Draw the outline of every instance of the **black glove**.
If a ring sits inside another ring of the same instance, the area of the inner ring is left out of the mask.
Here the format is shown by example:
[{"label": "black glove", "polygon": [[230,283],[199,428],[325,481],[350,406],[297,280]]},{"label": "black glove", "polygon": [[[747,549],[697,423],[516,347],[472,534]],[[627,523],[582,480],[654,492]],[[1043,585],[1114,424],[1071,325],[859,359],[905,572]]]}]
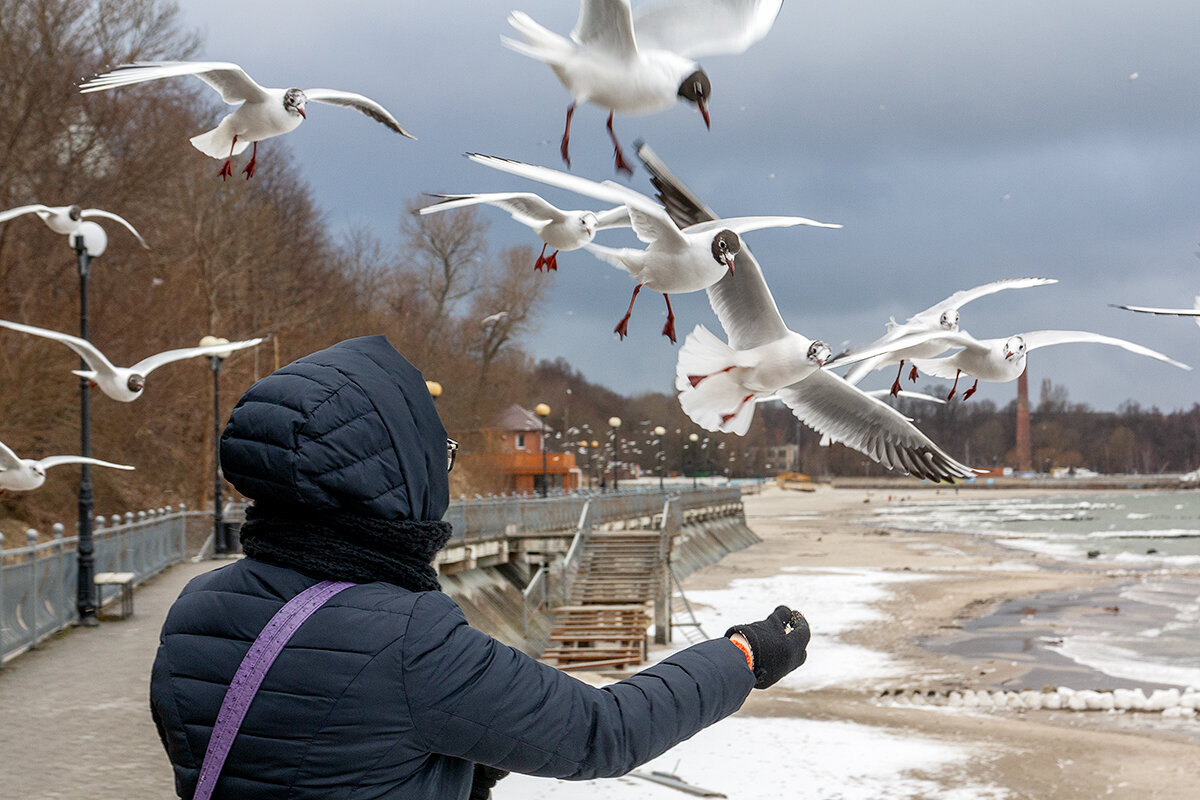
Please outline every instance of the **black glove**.
[{"label": "black glove", "polygon": [[509,772],[485,765],[476,763],[474,767],[474,772],[472,784],[468,800],[488,800],[491,790],[499,780],[507,776]]},{"label": "black glove", "polygon": [[724,635],[728,637],[735,633],[741,634],[749,643],[754,663],[753,670],[756,680],[755,688],[764,689],[774,684],[787,674],[804,663],[806,659],[806,648],[810,638],[809,625],[801,613],[780,605],[767,619],[749,624],[730,627]]}]

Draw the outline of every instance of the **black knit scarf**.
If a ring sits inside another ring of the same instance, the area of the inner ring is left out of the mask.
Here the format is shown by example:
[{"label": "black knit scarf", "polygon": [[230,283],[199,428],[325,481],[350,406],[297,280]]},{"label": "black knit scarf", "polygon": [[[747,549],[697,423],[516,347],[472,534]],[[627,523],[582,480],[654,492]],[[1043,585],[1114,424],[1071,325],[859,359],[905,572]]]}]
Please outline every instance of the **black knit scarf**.
[{"label": "black knit scarf", "polygon": [[386,520],[339,511],[316,512],[265,506],[256,502],[246,510],[247,520],[241,530],[243,550],[251,558],[296,570],[311,577],[360,583],[382,581],[413,591],[429,591],[441,589],[432,564],[435,554],[447,543],[452,531],[450,523],[439,521]]}]

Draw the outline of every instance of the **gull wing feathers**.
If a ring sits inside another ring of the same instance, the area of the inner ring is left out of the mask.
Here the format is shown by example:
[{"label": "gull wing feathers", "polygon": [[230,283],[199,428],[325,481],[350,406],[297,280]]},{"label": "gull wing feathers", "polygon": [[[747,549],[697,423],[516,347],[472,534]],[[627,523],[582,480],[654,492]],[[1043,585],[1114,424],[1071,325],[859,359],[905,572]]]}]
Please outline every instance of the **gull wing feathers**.
[{"label": "gull wing feathers", "polygon": [[59,465],[76,463],[83,464],[88,464],[124,470],[134,470],[135,467],[128,465],[124,465],[88,457],[69,455],[60,455],[56,456],[50,456],[37,461],[45,470]]},{"label": "gull wing feathers", "polygon": [[974,300],[1000,291],[1010,289],[1025,288],[1058,283],[1057,279],[1039,278],[1031,278],[1005,279],[992,282],[968,289],[958,291],[936,304],[914,315],[907,320],[910,323],[931,319],[936,323],[944,311],[958,308]]},{"label": "gull wing feathers", "polygon": [[379,103],[363,95],[339,90],[320,88],[303,90],[305,95],[309,101],[334,105],[357,110],[394,131],[410,139],[416,138],[399,123],[390,112]]},{"label": "gull wing feathers", "polygon": [[21,467],[21,461],[11,449],[1,441],[0,443],[0,472],[11,469],[15,469]]},{"label": "gull wing feathers", "polygon": [[213,355],[253,347],[265,340],[265,336],[253,339],[200,347],[183,348],[164,351],[141,360],[129,369],[144,376],[161,366],[176,361],[204,355]]},{"label": "gull wing feathers", "polygon": [[438,194],[433,196],[444,198],[441,202],[419,209],[418,213],[423,215],[481,204],[491,205],[504,209],[516,220],[524,224],[531,225],[547,222],[563,221],[567,217],[562,211],[534,193],[518,192],[510,193],[491,193],[464,195]]},{"label": "gull wing feathers", "polygon": [[224,102],[234,105],[247,101],[263,102],[269,98],[268,91],[255,82],[239,65],[229,62],[201,62],[167,61],[163,62],[138,62],[119,66],[105,73],[97,75],[81,84],[80,92],[87,93],[172,77],[194,75],[220,93]]},{"label": "gull wing feathers", "polygon": [[99,217],[109,219],[117,222],[123,226],[136,237],[140,244],[146,249],[150,249],[148,244],[140,234],[128,221],[116,214],[99,209],[83,209],[80,215],[84,218],[93,217]]},{"label": "gull wing feathers", "polygon": [[698,223],[685,229],[689,233],[702,233],[710,231],[715,232],[727,228],[740,235],[744,233],[762,229],[788,227],[803,225],[836,229],[843,228],[841,224],[824,223],[802,217],[786,216],[745,216],[741,217],[720,218],[710,221]]},{"label": "gull wing feathers", "polygon": [[116,373],[116,369],[100,350],[86,340],[67,334],[51,330],[4,320],[0,320],[0,327],[58,341],[65,344],[80,356],[94,372],[112,375]]},{"label": "gull wing feathers", "polygon": [[[780,314],[756,260],[747,246],[743,245],[735,260],[735,268],[706,290],[712,307],[727,335],[730,346],[737,350],[746,350],[786,337],[789,331]],[[648,145],[642,142],[637,145],[638,156],[652,176],[651,181],[668,213],[678,226],[691,226],[703,222],[717,219],[717,215],[674,175]]]},{"label": "gull wing feathers", "polygon": [[596,212],[597,224],[596,229],[599,230],[616,228],[621,227],[630,227],[632,224],[628,207],[629,206],[621,205],[602,212]]},{"label": "gull wing feathers", "polygon": [[612,181],[597,182],[550,168],[504,158],[476,153],[467,153],[467,158],[477,163],[521,177],[605,201],[639,208],[650,213],[661,212],[660,207],[650,198],[634,190]]},{"label": "gull wing feathers", "polygon": [[1190,366],[1177,361],[1157,351],[1123,339],[1086,331],[1052,330],[1044,330],[1020,334],[1025,341],[1027,351],[1061,343],[1101,343],[1116,346],[1131,352],[1159,360],[1185,370],[1191,370]]},{"label": "gull wing feathers", "polygon": [[53,213],[53,209],[40,204],[34,204],[10,209],[0,213],[0,223],[5,222],[20,216],[31,213]]},{"label": "gull wing feathers", "polygon": [[687,57],[741,53],[770,32],[784,0],[666,0],[639,12],[634,21],[634,27],[643,49],[664,49]]},{"label": "gull wing feathers", "polygon": [[638,53],[631,8],[629,0],[583,0],[576,25],[570,35],[572,40],[581,45],[592,47],[626,58],[632,58]]},{"label": "gull wing feathers", "polygon": [[824,370],[817,370],[806,378],[779,390],[777,394],[802,422],[818,432],[868,455],[887,467],[901,470],[935,482],[974,477],[975,471],[953,459],[916,428],[909,420],[889,405],[864,393],[835,374]]},{"label": "gull wing feathers", "polygon": [[[1200,317],[1200,296],[1196,298],[1197,306],[1190,309],[1184,308],[1176,309],[1125,305],[1109,304],[1114,307],[1137,312],[1161,315],[1167,315]],[[4,221],[1,216],[0,221]]]}]

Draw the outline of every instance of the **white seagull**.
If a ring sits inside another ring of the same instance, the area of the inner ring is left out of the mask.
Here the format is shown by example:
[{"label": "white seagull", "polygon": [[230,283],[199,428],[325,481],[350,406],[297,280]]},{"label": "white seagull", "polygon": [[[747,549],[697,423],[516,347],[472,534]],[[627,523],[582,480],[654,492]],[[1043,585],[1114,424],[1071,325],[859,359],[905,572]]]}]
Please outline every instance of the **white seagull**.
[{"label": "white seagull", "polygon": [[[696,423],[707,429],[745,433],[758,398],[774,394],[788,406],[799,420],[819,433],[840,441],[886,466],[937,482],[973,477],[975,471],[950,457],[895,409],[850,384],[837,375],[819,367],[829,348],[787,329],[754,256],[744,247],[736,258],[736,268],[707,290],[709,300],[730,341],[727,346],[701,327],[681,350],[676,374],[681,404]],[[645,144],[638,151],[666,208],[681,225],[712,218],[716,215],[679,182]],[[713,347],[692,367],[692,340]]]},{"label": "white seagull", "polygon": [[1168,315],[1188,317],[1192,317],[1197,324],[1200,325],[1200,295],[1195,297],[1195,306],[1190,309],[1184,308],[1176,309],[1112,304],[1116,307],[1127,310],[1143,313],[1159,315]]},{"label": "white seagull", "polygon": [[[535,270],[557,270],[557,252],[575,250],[591,242],[597,230],[630,226],[628,211],[624,205],[600,212],[585,210],[561,210],[534,193],[522,192],[451,195],[435,194],[443,201],[417,210],[423,215],[480,204],[488,204],[504,209],[518,222],[532,228],[545,243],[534,265]],[[546,246],[555,248],[554,252],[546,256]]]},{"label": "white seagull", "polygon": [[643,286],[663,293],[669,315],[662,333],[675,343],[674,315],[668,295],[696,291],[710,287],[734,268],[736,254],[742,249],[740,234],[761,229],[802,225],[826,228],[842,228],[839,224],[824,223],[801,217],[785,216],[756,216],[707,219],[680,229],[663,207],[650,198],[612,181],[596,182],[553,169],[490,156],[467,154],[472,160],[503,171],[589,196],[607,202],[624,204],[628,210],[630,224],[639,240],[649,245],[643,250],[632,248],[615,249],[588,243],[585,248],[602,260],[628,272],[637,283],[627,311],[614,329],[621,338],[625,336],[635,300]]},{"label": "white seagull", "polygon": [[[958,291],[936,304],[910,317],[903,323],[896,323],[894,319],[888,323],[885,335],[861,349],[876,351],[907,336],[929,332],[958,332],[960,319],[959,309],[968,302],[1003,290],[1032,287],[1057,283],[1057,279],[1039,278],[1020,278],[995,281],[969,289]],[[891,350],[856,364],[844,377],[852,384],[857,384],[870,372],[898,362],[899,367],[890,392],[894,396],[901,391],[900,380],[906,360],[936,357],[954,345],[935,337],[902,349]],[[917,367],[913,366],[909,375],[910,381],[915,382],[918,376]]]},{"label": "white seagull", "polygon": [[52,207],[39,204],[31,204],[0,212],[0,223],[6,222],[17,217],[28,214],[36,214],[53,232],[69,236],[76,232],[83,220],[92,217],[108,219],[118,222],[134,235],[144,248],[149,249],[149,246],[140,234],[128,221],[116,214],[95,208],[84,209],[77,205]]},{"label": "white seagull", "polygon": [[61,342],[79,355],[88,365],[88,370],[72,370],[73,373],[90,381],[101,389],[104,394],[121,402],[131,402],[140,397],[144,389],[146,376],[154,370],[166,364],[181,360],[200,356],[221,354],[254,346],[264,341],[266,337],[208,346],[168,350],[146,358],[128,368],[115,367],[99,349],[86,340],[67,334],[24,324],[0,320],[1,327]]},{"label": "white seagull", "polygon": [[65,464],[83,463],[124,470],[134,470],[133,466],[112,463],[88,457],[68,455],[51,456],[36,460],[19,458],[7,445],[0,441],[0,491],[30,491],[39,488],[46,481],[46,469]]},{"label": "white seagull", "polygon": [[[915,359],[914,363],[923,373],[955,381],[946,399],[955,396],[959,379],[963,374],[976,380],[963,395],[964,401],[976,392],[978,381],[1005,382],[1017,379],[1026,367],[1027,352],[1046,346],[1070,343],[1098,343],[1116,346],[1139,355],[1147,356],[1185,370],[1192,368],[1154,350],[1126,340],[1086,331],[1058,330],[1043,330],[1012,335],[1008,337],[978,340],[964,332],[941,334],[923,334],[943,337],[952,347],[963,348],[949,356],[932,359]],[[914,344],[919,343],[922,333],[907,338]],[[896,345],[907,346],[902,338]]]},{"label": "white seagull", "polygon": [[578,102],[590,102],[609,110],[607,128],[614,146],[617,170],[631,174],[612,126],[614,114],[646,114],[669,108],[678,98],[697,105],[707,127],[711,123],[707,106],[712,89],[708,76],[693,59],[697,56],[740,53],[765,36],[772,27],[784,0],[669,0],[647,5],[634,17],[629,0],[582,0],[578,20],[569,40],[545,28],[521,11],[512,11],[507,20],[526,41],[500,37],[504,46],[549,65],[572,96],[560,149],[563,160],[570,166],[569,145],[571,121]]},{"label": "white seagull", "polygon": [[293,131],[306,117],[305,104],[310,101],[356,109],[405,137],[414,138],[382,105],[360,94],[330,89],[269,88],[260,86],[238,65],[227,62],[170,62],[140,62],[119,66],[106,73],[99,74],[81,84],[80,91],[86,93],[99,91],[167,78],[190,75],[197,77],[220,93],[223,100],[230,105],[240,104],[235,110],[223,118],[215,129],[191,138],[194,147],[212,158],[226,160],[218,174],[223,180],[232,174],[231,160],[253,142],[254,148],[251,159],[242,170],[249,179],[254,175],[258,141]]}]

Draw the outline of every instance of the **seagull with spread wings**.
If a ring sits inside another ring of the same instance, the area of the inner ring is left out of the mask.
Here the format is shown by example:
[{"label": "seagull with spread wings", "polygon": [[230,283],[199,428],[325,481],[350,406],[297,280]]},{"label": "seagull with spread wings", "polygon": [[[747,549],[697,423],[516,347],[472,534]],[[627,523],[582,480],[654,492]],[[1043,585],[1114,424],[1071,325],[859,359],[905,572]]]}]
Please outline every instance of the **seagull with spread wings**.
[{"label": "seagull with spread wings", "polygon": [[[450,194],[433,195],[444,199],[440,202],[417,210],[423,215],[480,204],[488,204],[504,209],[514,220],[533,229],[545,244],[534,265],[535,270],[557,270],[557,253],[576,250],[593,241],[596,232],[603,229],[630,226],[628,209],[622,205],[605,211],[577,210],[561,210],[534,193],[524,192],[499,193],[454,195]],[[554,247],[555,251],[546,257],[546,247]]]},{"label": "seagull with spread wings", "polygon": [[1192,317],[1197,324],[1200,325],[1200,295],[1195,297],[1195,306],[1192,308],[1164,308],[1111,304],[1115,307],[1136,312],[1158,315],[1164,315],[1188,317]]},{"label": "seagull with spread wings", "polygon": [[635,300],[642,288],[647,287],[663,294],[667,306],[668,318],[662,332],[672,343],[676,342],[673,312],[668,295],[696,291],[709,287],[734,268],[735,257],[742,248],[741,234],[757,230],[801,225],[828,228],[841,228],[838,224],[824,223],[802,217],[782,216],[756,216],[708,219],[680,228],[662,207],[651,198],[612,181],[597,182],[545,167],[479,154],[467,154],[471,160],[513,174],[612,203],[622,203],[628,210],[629,222],[639,240],[647,244],[646,249],[628,248],[616,249],[588,243],[585,248],[602,260],[628,273],[637,282],[628,309],[614,330],[621,338],[625,336]]},{"label": "seagull with spread wings", "polygon": [[[1039,278],[1021,278],[1000,280],[957,292],[934,305],[910,317],[903,323],[889,322],[884,336],[861,349],[877,351],[905,337],[926,332],[958,332],[960,319],[959,309],[968,302],[1003,290],[1032,287],[1057,283],[1057,279]],[[914,359],[935,357],[953,347],[944,340],[934,337],[905,348],[884,352],[856,365],[844,376],[849,383],[857,385],[869,372],[899,362],[899,367],[891,388],[891,395],[896,396],[901,390],[900,380],[905,362]],[[909,376],[910,381],[915,382],[918,376],[918,368],[912,365]]]},{"label": "seagull with spread wings", "polygon": [[69,455],[51,456],[36,460],[20,458],[4,443],[0,441],[0,494],[4,491],[30,491],[39,488],[46,481],[46,470],[55,466],[78,463],[125,470],[134,470],[133,466],[118,464],[88,457]]},{"label": "seagull with spread wings", "polygon": [[269,88],[260,86],[237,64],[226,62],[169,62],[139,62],[120,66],[89,79],[80,85],[80,92],[90,93],[167,78],[191,75],[201,80],[220,93],[225,103],[239,106],[222,119],[215,129],[191,138],[194,147],[214,159],[226,159],[218,175],[224,180],[232,174],[231,159],[252,144],[254,148],[251,159],[242,170],[248,179],[255,173],[257,142],[295,130],[306,117],[306,103],[312,101],[355,109],[408,138],[415,138],[379,103],[360,94],[332,89]]},{"label": "seagull with spread wings", "polygon": [[116,214],[100,209],[92,208],[84,209],[77,205],[52,207],[39,204],[31,204],[0,212],[0,223],[28,214],[36,214],[53,232],[69,236],[75,233],[84,220],[94,217],[112,220],[120,224],[136,237],[143,248],[149,249],[149,246],[140,234],[128,221]]},{"label": "seagull with spread wings", "polygon": [[892,347],[906,347],[919,344],[924,337],[936,337],[947,342],[949,347],[961,349],[949,356],[930,359],[914,359],[914,364],[925,374],[955,381],[946,399],[950,400],[956,393],[958,382],[963,374],[976,380],[963,394],[964,401],[975,393],[979,381],[1006,382],[1017,379],[1026,368],[1027,352],[1047,346],[1072,343],[1096,343],[1116,346],[1136,354],[1152,358],[1185,370],[1192,368],[1154,350],[1126,340],[1092,332],[1068,330],[1043,330],[1012,335],[1008,337],[979,340],[964,332],[948,333],[930,332],[908,336],[892,343]]},{"label": "seagull with spread wings", "polygon": [[121,402],[132,402],[142,395],[145,385],[146,376],[152,371],[171,362],[206,355],[223,355],[229,352],[255,346],[265,340],[265,337],[207,346],[168,350],[146,358],[128,368],[115,367],[101,351],[85,339],[55,331],[0,319],[0,327],[61,342],[79,355],[87,364],[89,369],[72,371],[100,388],[104,394]]},{"label": "seagull with spread wings", "polygon": [[[937,482],[973,477],[976,472],[949,456],[896,410],[820,366],[829,349],[787,328],[755,259],[744,247],[736,256],[736,267],[707,289],[709,300],[728,337],[727,345],[706,330],[700,339],[720,345],[721,358],[715,358],[716,346],[696,371],[689,365],[691,352],[687,344],[680,351],[676,383],[683,408],[696,423],[710,430],[746,432],[757,399],[775,394],[803,424],[867,455],[882,465]],[[668,170],[644,143],[637,150],[669,214],[682,226],[713,219],[717,216]]]},{"label": "seagull with spread wings", "polygon": [[570,167],[569,142],[572,117],[579,102],[590,103],[609,109],[607,128],[614,147],[617,171],[632,174],[613,129],[613,114],[646,114],[669,108],[678,99],[694,104],[709,127],[708,99],[712,91],[709,77],[692,58],[699,56],[740,53],[765,36],[772,27],[784,0],[670,0],[647,5],[634,15],[629,0],[582,0],[578,20],[568,39],[548,30],[521,11],[512,11],[508,20],[525,41],[501,37],[502,43],[514,51],[548,64],[574,99],[568,109],[560,150],[563,160]]}]

